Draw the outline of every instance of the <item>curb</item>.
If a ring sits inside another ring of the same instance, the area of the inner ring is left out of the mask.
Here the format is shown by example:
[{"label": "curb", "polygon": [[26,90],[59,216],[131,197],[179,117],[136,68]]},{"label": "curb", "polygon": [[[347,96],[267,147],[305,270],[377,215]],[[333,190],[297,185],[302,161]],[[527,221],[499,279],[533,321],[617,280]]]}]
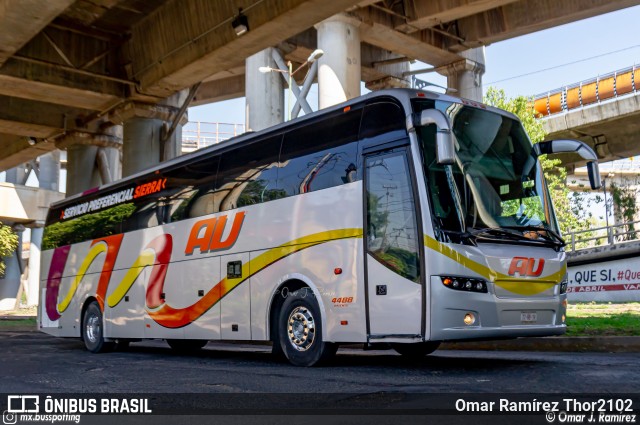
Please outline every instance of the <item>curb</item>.
[{"label": "curb", "polygon": [[9,315],[3,315],[1,316],[0,317],[0,321],[4,321],[5,320],[9,321],[16,320],[25,320],[34,319],[37,317],[35,316],[29,316]]},{"label": "curb", "polygon": [[522,338],[511,340],[486,341],[472,342],[457,342],[443,343],[439,348],[445,350],[473,350],[496,351],[537,351],[560,352],[585,352],[608,353],[635,353],[640,352],[640,337],[636,336],[600,336],[596,337],[538,337]]}]

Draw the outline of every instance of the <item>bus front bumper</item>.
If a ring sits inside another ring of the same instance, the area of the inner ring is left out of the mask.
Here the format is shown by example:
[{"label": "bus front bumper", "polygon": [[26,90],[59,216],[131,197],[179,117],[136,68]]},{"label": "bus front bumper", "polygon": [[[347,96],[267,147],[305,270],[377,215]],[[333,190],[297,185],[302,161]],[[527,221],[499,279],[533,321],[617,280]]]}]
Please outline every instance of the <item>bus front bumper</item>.
[{"label": "bus front bumper", "polygon": [[429,326],[430,332],[429,339],[441,341],[484,339],[498,339],[533,336],[544,336],[561,335],[566,332],[566,310],[565,306],[566,294],[542,298],[501,298],[496,296],[490,288],[489,293],[454,291],[441,284],[439,278],[431,280],[431,301],[428,305],[431,311],[426,312],[430,320]]}]

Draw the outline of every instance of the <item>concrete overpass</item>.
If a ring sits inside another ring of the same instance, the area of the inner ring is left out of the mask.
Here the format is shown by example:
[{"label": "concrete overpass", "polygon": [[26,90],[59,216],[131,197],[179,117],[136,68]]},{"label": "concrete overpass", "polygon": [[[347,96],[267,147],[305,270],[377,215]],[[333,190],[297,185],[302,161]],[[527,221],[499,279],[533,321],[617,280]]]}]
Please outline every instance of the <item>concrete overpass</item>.
[{"label": "concrete overpass", "polygon": [[[182,91],[202,82],[192,98],[195,105],[245,95],[245,59],[269,47],[279,47],[287,60],[299,63],[317,46],[319,30],[313,26],[344,11],[358,32],[356,41],[361,47],[361,79],[373,88],[394,84],[393,79],[403,79],[394,64],[416,59],[437,67],[440,72],[451,76],[474,65],[464,55],[467,50],[528,33],[638,4],[638,0],[579,0],[568,2],[549,0],[448,0],[436,2],[425,0],[383,1],[363,0],[271,0],[213,2],[206,0],[160,0],[152,2],[137,0],[6,0],[0,18],[0,170],[8,169],[54,149],[78,145],[122,148],[120,134],[109,131],[110,126],[124,124],[126,145],[127,122],[141,118],[172,122],[186,97]],[[240,8],[248,20],[250,30],[239,38],[231,26]],[[70,163],[83,155],[70,153]]]},{"label": "concrete overpass", "polygon": [[[542,116],[542,122],[548,139],[570,138],[583,140],[593,147],[602,162],[631,157],[640,154],[640,145],[638,135],[640,131],[640,68],[634,66],[564,87],[536,96],[534,103],[536,112]],[[584,165],[577,156],[573,157],[568,156],[563,158],[564,162],[575,165]]]}]

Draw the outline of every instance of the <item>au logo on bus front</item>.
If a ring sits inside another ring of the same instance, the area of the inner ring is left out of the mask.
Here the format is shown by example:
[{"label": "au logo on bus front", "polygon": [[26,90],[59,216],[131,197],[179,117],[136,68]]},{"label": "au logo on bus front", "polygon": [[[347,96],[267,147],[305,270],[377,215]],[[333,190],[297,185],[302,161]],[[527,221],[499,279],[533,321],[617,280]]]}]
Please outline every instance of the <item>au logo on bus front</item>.
[{"label": "au logo on bus front", "polygon": [[537,277],[541,275],[544,269],[545,262],[544,258],[540,258],[536,260],[535,258],[521,257],[514,257],[511,262],[508,273],[510,276],[514,276],[517,274],[522,277],[527,276],[533,277]]}]

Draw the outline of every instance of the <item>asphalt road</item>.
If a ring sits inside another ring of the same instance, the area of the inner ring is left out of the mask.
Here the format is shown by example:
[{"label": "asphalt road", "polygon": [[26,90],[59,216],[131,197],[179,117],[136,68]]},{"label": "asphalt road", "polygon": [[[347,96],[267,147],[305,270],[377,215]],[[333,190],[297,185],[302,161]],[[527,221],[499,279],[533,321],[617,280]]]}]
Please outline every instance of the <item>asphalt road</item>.
[{"label": "asphalt road", "polygon": [[383,408],[392,405],[396,408],[412,408],[416,401],[423,402],[429,396],[430,408],[451,408],[451,396],[459,397],[461,393],[480,394],[541,394],[558,399],[568,395],[630,393],[635,395],[635,410],[639,410],[640,378],[640,353],[576,353],[465,351],[439,350],[419,362],[409,362],[392,351],[368,351],[341,349],[333,362],[329,366],[314,368],[300,368],[274,360],[265,346],[210,343],[197,355],[176,355],[163,341],[151,341],[132,344],[128,351],[103,354],[90,354],[79,340],[59,339],[37,332],[2,330],[0,334],[0,393],[10,394],[107,393],[164,394],[172,409],[189,408],[183,397],[166,397],[167,394],[195,393],[191,403],[198,404],[197,394],[216,395],[217,399],[203,398],[200,403],[211,408],[252,409],[256,411],[273,406],[294,408],[344,402],[365,412],[369,409]]},{"label": "asphalt road", "polygon": [[75,392],[92,391],[115,392],[234,392],[297,392],[303,387],[319,393],[333,393],[392,391],[423,393],[491,392],[496,393],[564,393],[623,392],[640,393],[640,353],[579,353],[452,351],[439,350],[419,362],[408,362],[393,351],[341,350],[330,365],[317,368],[300,368],[276,361],[269,355],[269,347],[210,343],[198,355],[177,355],[162,341],[133,343],[128,351],[103,354],[92,354],[86,351],[79,340],[54,338],[38,332],[0,331],[0,375],[2,379],[2,392],[27,392],[36,388],[44,392]]}]

